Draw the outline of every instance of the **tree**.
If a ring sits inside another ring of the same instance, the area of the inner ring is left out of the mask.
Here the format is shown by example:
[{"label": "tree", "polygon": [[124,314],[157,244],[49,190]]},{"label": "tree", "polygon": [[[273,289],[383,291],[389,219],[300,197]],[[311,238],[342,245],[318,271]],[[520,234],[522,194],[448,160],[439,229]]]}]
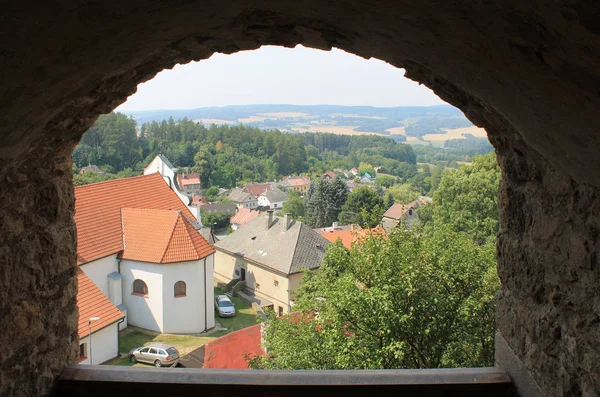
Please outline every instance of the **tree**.
[{"label": "tree", "polygon": [[209,227],[214,224],[214,228],[223,228],[229,225],[230,217],[231,219],[232,214],[224,211],[214,212],[206,212],[201,210],[201,221],[203,225]]},{"label": "tree", "polygon": [[344,181],[337,177],[330,181],[327,179],[323,178],[316,182],[312,182],[310,187],[306,195],[305,206],[305,223],[312,227],[322,227],[329,226],[338,219],[338,216],[348,196],[348,187]]},{"label": "tree", "polygon": [[217,200],[217,197],[219,193],[219,188],[216,186],[212,186],[209,188],[204,190],[203,194],[205,199],[210,202],[213,202]]},{"label": "tree", "polygon": [[451,170],[444,173],[439,187],[434,194],[433,223],[435,227],[444,224],[450,225],[454,230],[465,232],[473,236],[475,241],[482,243],[490,238],[495,238],[498,231],[498,206],[497,201],[500,172],[495,153],[491,152],[483,156],[474,156],[472,165],[464,165],[456,170]]},{"label": "tree", "polygon": [[397,229],[388,236],[372,236],[357,243],[350,252],[339,242],[328,247],[323,264],[317,272],[306,272],[296,295],[296,314],[277,318],[271,315],[264,328],[264,344],[269,354],[249,360],[252,368],[271,369],[374,369],[490,366],[494,361],[494,299],[500,285],[495,266],[495,247],[491,242],[484,245],[475,244],[468,234],[454,232],[447,227],[429,233],[419,234]]},{"label": "tree", "polygon": [[413,186],[409,183],[399,185],[395,185],[388,189],[388,191],[393,197],[396,202],[402,204],[407,204],[415,200],[419,197],[419,192],[414,191]]},{"label": "tree", "polygon": [[385,198],[384,207],[385,210],[389,209],[391,207],[396,203],[392,194],[388,192]]},{"label": "tree", "polygon": [[372,178],[376,176],[376,172],[372,164],[361,162],[358,169],[359,171],[359,175],[363,175],[366,173],[370,174]]},{"label": "tree", "polygon": [[341,211],[338,218],[341,224],[358,224],[365,228],[369,228],[377,226],[381,221],[381,217],[383,214],[384,201],[372,188],[365,186],[360,186],[348,195],[348,198]]},{"label": "tree", "polygon": [[375,184],[378,186],[384,187],[388,188],[392,186],[396,183],[396,178],[392,176],[386,175],[379,175],[376,177]]},{"label": "tree", "polygon": [[282,214],[290,213],[294,219],[298,220],[302,219],[305,213],[304,203],[304,199],[300,196],[298,192],[294,191],[290,191],[287,196],[287,200],[284,203],[282,209]]}]

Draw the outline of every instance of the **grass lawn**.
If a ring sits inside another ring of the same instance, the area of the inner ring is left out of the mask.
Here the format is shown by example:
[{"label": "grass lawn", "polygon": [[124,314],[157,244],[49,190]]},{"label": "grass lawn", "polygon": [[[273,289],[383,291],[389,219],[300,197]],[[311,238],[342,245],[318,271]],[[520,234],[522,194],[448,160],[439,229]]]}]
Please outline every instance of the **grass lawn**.
[{"label": "grass lawn", "polygon": [[[224,328],[227,328],[227,333],[235,331],[257,324],[257,316],[256,311],[252,309],[251,304],[244,300],[233,296],[232,301],[236,309],[236,316],[228,318],[222,318],[217,316],[216,319]],[[214,292],[215,296],[220,295],[225,293],[225,291],[219,288],[215,288]]]},{"label": "grass lawn", "polygon": [[[127,353],[133,348],[146,345],[153,343],[164,343],[171,344],[177,348],[182,356],[222,336],[234,331],[256,324],[256,313],[249,303],[239,298],[234,297],[232,300],[236,308],[236,316],[229,318],[221,318],[217,316],[216,319],[226,330],[221,330],[206,334],[188,334],[184,335],[168,334],[160,334],[150,331],[144,330],[131,326],[127,329],[120,332],[120,352],[123,356],[112,360],[106,365],[134,366],[146,367],[148,365],[138,363],[134,365],[128,361]],[[214,295],[224,294],[224,290],[215,287]]]}]

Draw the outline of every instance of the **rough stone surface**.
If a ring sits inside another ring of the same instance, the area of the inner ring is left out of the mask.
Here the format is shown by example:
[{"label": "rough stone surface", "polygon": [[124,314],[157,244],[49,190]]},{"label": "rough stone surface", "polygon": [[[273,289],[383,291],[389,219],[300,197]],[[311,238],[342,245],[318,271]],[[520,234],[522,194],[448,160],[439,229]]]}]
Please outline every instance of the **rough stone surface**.
[{"label": "rough stone surface", "polygon": [[25,395],[42,395],[61,367],[74,360],[74,238],[68,154],[73,144],[101,113],[110,111],[136,90],[136,85],[179,63],[208,58],[214,52],[230,53],[269,44],[287,46],[299,44],[322,49],[337,47],[364,57],[375,57],[407,70],[408,76],[429,86],[444,99],[462,109],[472,121],[488,130],[504,173],[500,198],[502,228],[498,244],[499,270],[504,286],[499,300],[498,325],[507,343],[517,353],[547,395],[598,395],[599,336],[599,293],[597,251],[600,175],[599,137],[600,121],[600,6],[596,0],[545,1],[441,0],[419,1],[397,0],[367,1],[220,0],[118,1],[15,0],[3,3],[0,19],[0,169],[1,326],[16,329],[11,339],[28,353],[16,365],[4,359],[0,364],[0,395],[6,390]]}]

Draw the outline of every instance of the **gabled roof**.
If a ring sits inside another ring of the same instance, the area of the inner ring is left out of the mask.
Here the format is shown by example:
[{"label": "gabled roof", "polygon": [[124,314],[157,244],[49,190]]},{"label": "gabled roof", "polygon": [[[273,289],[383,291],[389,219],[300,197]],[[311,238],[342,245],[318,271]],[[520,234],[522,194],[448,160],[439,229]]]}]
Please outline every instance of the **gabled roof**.
[{"label": "gabled roof", "polygon": [[303,186],[309,184],[310,184],[311,181],[309,177],[305,176],[291,176],[287,178],[287,180],[292,187],[295,186]]},{"label": "gabled roof", "polygon": [[292,221],[289,229],[285,231],[285,219],[274,217],[271,227],[267,230],[266,226],[268,214],[262,213],[254,219],[224,239],[215,244],[215,249],[231,254],[237,255],[260,264],[277,272],[287,275],[300,272],[302,268],[315,269],[321,265],[326,246],[330,244],[326,239],[301,222]]},{"label": "gabled roof", "polygon": [[250,183],[246,185],[245,185],[243,189],[245,191],[251,194],[256,197],[259,196],[265,192],[271,190],[272,188],[271,184],[267,183]]},{"label": "gabled roof", "polygon": [[188,185],[196,185],[201,183],[199,174],[195,173],[191,173],[187,174],[177,174],[177,180],[180,187],[184,187]]},{"label": "gabled roof", "polygon": [[374,228],[372,229],[350,230],[334,231],[326,232],[322,233],[322,236],[334,244],[339,238],[346,248],[351,249],[353,243],[360,241],[370,235],[386,235],[385,231],[381,228]]},{"label": "gabled roof", "polygon": [[203,212],[220,212],[235,213],[237,208],[235,204],[223,203],[206,203],[208,204],[204,204],[200,205],[200,210]]},{"label": "gabled roof", "polygon": [[121,210],[124,247],[120,258],[155,263],[168,263],[197,260],[214,253],[214,249],[210,245],[193,226],[189,220],[179,211],[156,210],[124,208]]},{"label": "gabled roof", "polygon": [[86,337],[89,333],[88,322],[91,317],[99,317],[100,319],[91,323],[91,334],[125,317],[123,313],[111,302],[85,273],[78,267],[77,272],[78,287],[77,296],[77,306],[79,311],[78,328],[78,333],[80,338]]},{"label": "gabled roof", "polygon": [[230,220],[230,224],[233,224],[244,225],[249,222],[255,218],[259,215],[259,211],[252,210],[248,208],[241,208]]},{"label": "gabled roof", "polygon": [[329,171],[325,173],[321,176],[323,177],[327,177],[331,179],[335,179],[336,175],[333,171]]},{"label": "gabled roof", "polygon": [[384,213],[383,217],[385,218],[389,218],[397,220],[401,220],[409,210],[410,209],[414,209],[415,207],[414,205],[410,204],[405,205],[399,203],[395,203]]},{"label": "gabled roof", "polygon": [[74,218],[77,231],[77,258],[78,264],[89,262],[118,252],[123,249],[123,239],[121,219],[121,208],[137,208],[171,210],[177,210],[191,219],[195,219],[190,211],[170,188],[159,173],[107,181],[75,187],[75,213]]},{"label": "gabled roof", "polygon": [[228,196],[228,199],[236,203],[242,203],[248,199],[249,198],[256,198],[250,194],[251,193],[246,192],[241,189],[235,188],[237,189],[232,189]]},{"label": "gabled roof", "polygon": [[268,190],[264,192],[261,196],[265,197],[270,203],[281,202],[287,200],[287,194],[278,189],[273,189],[275,190]]},{"label": "gabled roof", "polygon": [[158,154],[157,157],[160,158],[167,167],[174,171],[178,170],[177,169],[164,155],[160,154]]}]

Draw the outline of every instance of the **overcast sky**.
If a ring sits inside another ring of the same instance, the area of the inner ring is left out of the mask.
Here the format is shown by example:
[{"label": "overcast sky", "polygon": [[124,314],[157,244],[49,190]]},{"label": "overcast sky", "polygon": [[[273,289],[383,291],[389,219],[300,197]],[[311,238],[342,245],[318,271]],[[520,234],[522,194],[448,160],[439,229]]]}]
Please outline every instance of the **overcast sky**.
[{"label": "overcast sky", "polygon": [[280,47],[266,46],[258,50],[241,52],[232,55],[216,54],[207,60],[176,66],[171,70],[165,70],[150,81],[139,86],[138,91],[116,110],[122,111],[159,109],[184,109],[213,106],[256,104],[294,104],[305,105],[320,104],[386,106],[437,105],[445,103],[430,90],[404,77],[404,70],[375,59],[367,60],[337,49],[330,52],[310,49],[301,46],[291,49]]}]

